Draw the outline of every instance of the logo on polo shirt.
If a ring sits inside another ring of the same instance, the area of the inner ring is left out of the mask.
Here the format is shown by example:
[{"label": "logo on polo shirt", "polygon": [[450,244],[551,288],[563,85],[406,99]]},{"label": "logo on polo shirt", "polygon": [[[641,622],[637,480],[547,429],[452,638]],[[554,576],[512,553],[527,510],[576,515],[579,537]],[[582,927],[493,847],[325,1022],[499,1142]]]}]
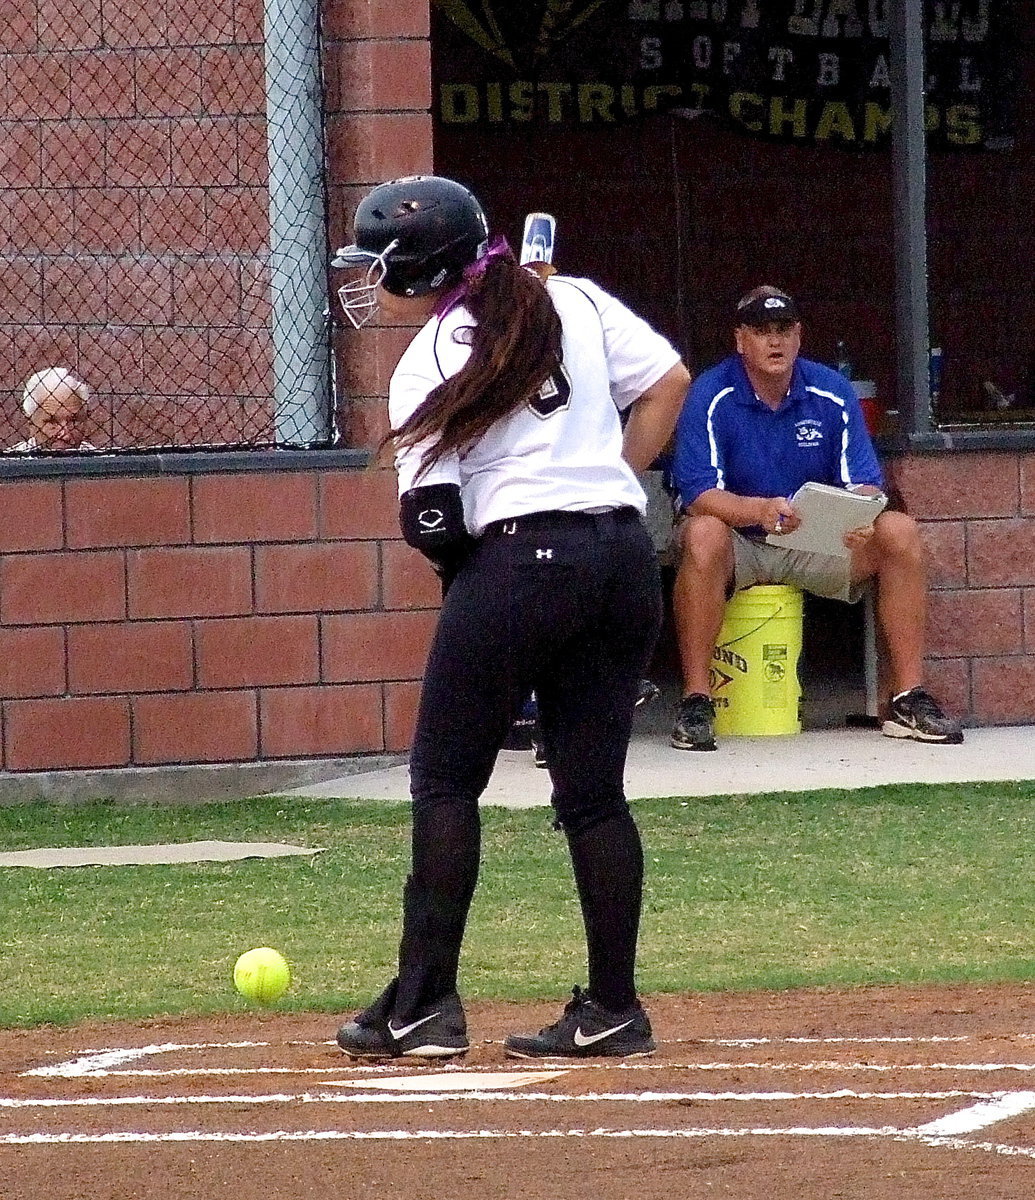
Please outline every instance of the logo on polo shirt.
[{"label": "logo on polo shirt", "polygon": [[795,428],[796,441],[799,447],[815,446],[822,442],[824,434],[820,422],[808,419],[797,422]]}]

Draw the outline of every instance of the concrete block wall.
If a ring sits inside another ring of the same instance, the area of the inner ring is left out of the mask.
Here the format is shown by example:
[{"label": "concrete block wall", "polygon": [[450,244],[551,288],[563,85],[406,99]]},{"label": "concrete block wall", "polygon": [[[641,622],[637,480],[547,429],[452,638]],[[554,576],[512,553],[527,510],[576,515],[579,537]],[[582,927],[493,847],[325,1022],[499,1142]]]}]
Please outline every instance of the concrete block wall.
[{"label": "concrete block wall", "polygon": [[[358,202],[370,187],[387,179],[434,170],[432,137],[430,23],[428,0],[402,4],[384,0],[325,0],[323,12],[323,58],[326,86],[329,219],[329,240],[333,248],[351,242],[351,219]],[[374,447],[387,430],[384,400],[391,373],[414,330],[380,323],[354,332],[338,315],[334,341],[339,391],[338,425],[350,447]]]},{"label": "concrete block wall", "polygon": [[307,472],[2,482],[0,491],[0,709],[3,770],[14,772],[286,759],[404,751],[409,746],[420,678],[439,600],[438,580],[420,557],[397,538],[394,473],[381,470]]},{"label": "concrete block wall", "polygon": [[928,677],[932,687],[947,706],[979,725],[1035,723],[1035,454],[1007,452],[900,458],[891,469],[909,511],[920,520],[931,563],[931,587],[928,628]]}]

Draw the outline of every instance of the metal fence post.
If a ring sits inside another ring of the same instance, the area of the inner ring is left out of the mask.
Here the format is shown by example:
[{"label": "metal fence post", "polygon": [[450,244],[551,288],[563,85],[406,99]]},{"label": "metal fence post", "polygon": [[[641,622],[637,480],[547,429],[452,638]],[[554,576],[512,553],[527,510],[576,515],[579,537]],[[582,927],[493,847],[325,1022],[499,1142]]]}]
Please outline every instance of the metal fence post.
[{"label": "metal fence post", "polygon": [[303,444],[327,441],[330,433],[328,342],[325,316],[327,244],[324,168],[322,96],[319,59],[319,16],[317,0],[265,0],[265,60],[269,178],[271,287],[275,409],[277,439]]},{"label": "metal fence post", "polygon": [[899,407],[907,434],[930,432],[932,422],[929,371],[929,330],[926,201],[925,73],[925,6],[922,0],[898,0],[892,6],[890,36],[893,113],[892,142],[896,300],[897,381]]}]

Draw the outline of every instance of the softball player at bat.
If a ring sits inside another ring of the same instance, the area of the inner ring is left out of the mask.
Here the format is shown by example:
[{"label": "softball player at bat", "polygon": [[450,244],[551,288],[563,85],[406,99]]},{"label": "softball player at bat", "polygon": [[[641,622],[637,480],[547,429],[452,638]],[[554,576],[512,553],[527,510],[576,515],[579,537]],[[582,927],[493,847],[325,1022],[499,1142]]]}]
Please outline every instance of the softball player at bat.
[{"label": "softball player at bat", "polygon": [[[589,281],[554,274],[545,280],[519,265],[502,238],[491,240],[482,206],[468,190],[447,178],[420,176],[380,184],[357,206],[354,242],[333,263],[359,272],[339,293],[348,318],[358,327],[381,306],[397,315],[427,320],[397,364],[389,389],[390,440],[398,468],[402,535],[451,579],[427,661],[411,758],[412,864],[404,889],[398,974],[373,1003],[338,1031],[338,1045],[353,1058],[451,1057],[469,1049],[464,1010],[457,989],[458,961],[480,862],[479,800],[509,729],[530,689],[538,698],[558,823],[567,837],[588,943],[588,991],[576,989],[560,1020],[536,1035],[508,1037],[505,1049],[517,1057],[643,1054],[655,1049],[649,1022],[633,981],[644,866],[640,838],[623,793],[623,775],[637,685],[659,629],[661,602],[655,554],[641,518],[646,499],[635,477],[669,440],[690,379],[673,346],[613,297]],[[623,434],[618,412],[633,406]]]}]

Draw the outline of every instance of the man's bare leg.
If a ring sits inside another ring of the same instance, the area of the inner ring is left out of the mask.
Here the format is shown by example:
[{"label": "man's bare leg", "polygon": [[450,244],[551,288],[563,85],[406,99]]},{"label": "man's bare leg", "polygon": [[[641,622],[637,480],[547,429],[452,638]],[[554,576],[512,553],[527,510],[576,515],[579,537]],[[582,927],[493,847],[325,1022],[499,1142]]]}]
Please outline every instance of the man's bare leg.
[{"label": "man's bare leg", "polygon": [[889,512],[881,515],[876,522],[873,536],[864,547],[853,555],[852,579],[875,578],[877,587],[877,618],[888,654],[890,680],[893,694],[900,694],[921,684],[923,676],[923,656],[926,630],[927,580],[925,558],[918,528],[914,520],[903,513]]}]

